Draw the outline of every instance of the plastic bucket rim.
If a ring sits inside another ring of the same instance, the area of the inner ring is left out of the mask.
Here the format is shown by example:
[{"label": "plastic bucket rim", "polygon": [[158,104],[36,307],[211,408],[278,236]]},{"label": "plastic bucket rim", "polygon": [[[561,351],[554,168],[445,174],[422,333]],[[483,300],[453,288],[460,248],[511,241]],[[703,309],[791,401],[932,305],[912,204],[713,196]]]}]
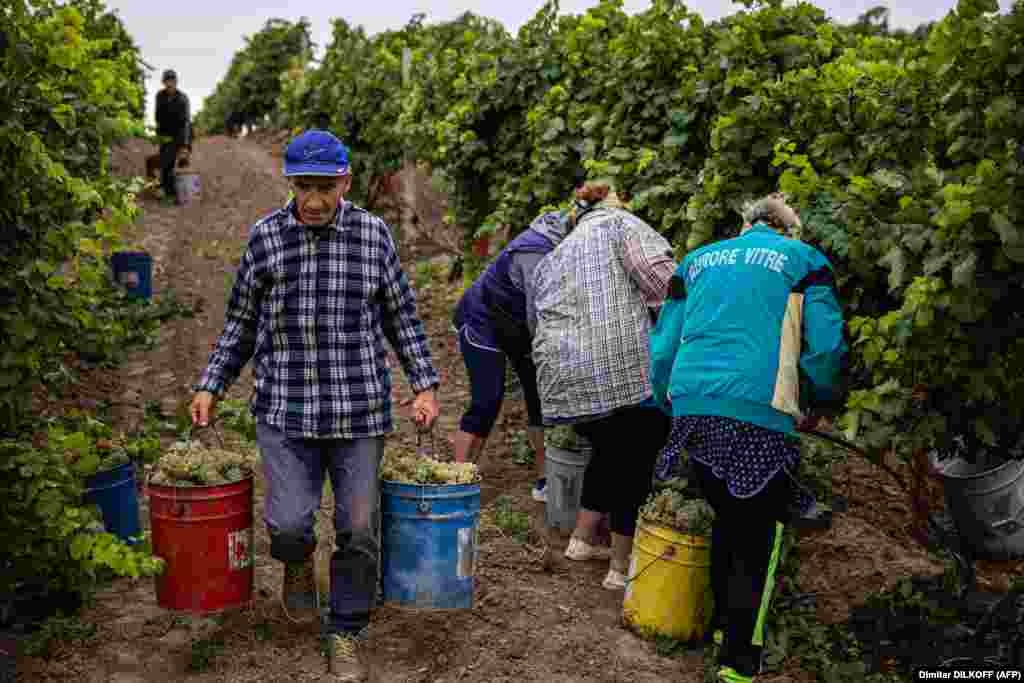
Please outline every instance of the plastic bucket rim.
[{"label": "plastic bucket rim", "polygon": [[[383,480],[380,493],[381,501],[381,515],[406,519],[453,519],[480,516],[482,509],[480,502],[481,494],[480,483],[446,485],[429,485],[407,484]],[[421,502],[426,502],[443,504],[449,501],[464,501],[465,508],[460,512],[453,512],[433,514],[422,513],[408,514],[402,507],[402,503],[397,501],[404,501],[405,506]],[[456,490],[436,491],[443,488]]]},{"label": "plastic bucket rim", "polygon": [[109,475],[125,468],[132,467],[132,476],[114,480],[110,485],[121,485],[135,479],[136,472],[133,460],[127,463],[123,463],[107,469],[99,470],[93,474],[85,478],[87,490],[93,490],[88,484],[90,480]]},{"label": "plastic bucket rim", "polygon": [[559,452],[570,454],[581,457],[585,457],[592,456],[593,451],[589,449],[570,449],[554,446],[546,446],[544,450],[548,451]]},{"label": "plastic bucket rim", "polygon": [[591,452],[594,448],[591,446],[579,447],[571,448],[545,442],[545,446],[547,450],[547,448],[559,450],[574,453],[584,453]]},{"label": "plastic bucket rim", "polygon": [[1008,467],[1015,465],[1019,468],[1024,469],[1024,460],[1011,459],[993,468],[970,474],[962,475],[947,473],[944,468],[936,468],[941,478],[956,481],[975,479],[990,476]]},{"label": "plastic bucket rim", "polygon": [[699,543],[690,543],[690,547],[710,547],[711,543],[710,536],[704,536],[680,532],[662,524],[654,524],[641,518],[636,526],[638,531],[642,529],[650,535],[668,542],[674,545],[684,545],[684,544],[673,540],[662,534],[656,533],[657,530],[666,531],[678,537],[688,539],[696,539]]},{"label": "plastic bucket rim", "polygon": [[453,488],[458,487],[473,487],[480,488],[482,482],[477,482],[458,484],[424,484],[400,482],[380,479],[381,489],[385,486],[394,487],[422,488],[427,489]]},{"label": "plastic bucket rim", "polygon": [[170,489],[185,489],[190,490],[216,488],[221,488],[253,480],[255,479],[255,472],[243,478],[229,482],[218,484],[194,485],[178,486],[154,483],[151,481],[152,475],[146,480],[147,487]]},{"label": "plastic bucket rim", "polygon": [[89,476],[94,476],[107,473],[113,472],[123,468],[129,467],[135,465],[134,461],[130,460],[126,463],[121,463],[117,465],[105,469],[99,470],[94,474]]},{"label": "plastic bucket rim", "polygon": [[[557,447],[545,447],[545,462],[549,459],[556,463],[570,467],[585,467],[593,456],[593,451],[574,451]],[[572,463],[558,457],[560,451],[570,455],[575,459]]]}]

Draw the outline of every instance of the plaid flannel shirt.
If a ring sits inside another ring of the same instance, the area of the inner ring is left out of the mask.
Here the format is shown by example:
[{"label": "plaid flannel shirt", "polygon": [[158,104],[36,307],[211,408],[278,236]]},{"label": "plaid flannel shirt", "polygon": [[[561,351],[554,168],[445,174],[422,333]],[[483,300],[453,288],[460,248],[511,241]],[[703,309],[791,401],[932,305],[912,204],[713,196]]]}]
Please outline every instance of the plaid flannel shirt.
[{"label": "plaid flannel shirt", "polygon": [[545,424],[578,422],[603,416],[619,409],[640,404],[654,395],[649,376],[649,337],[651,325],[648,307],[660,305],[666,295],[667,283],[675,267],[669,242],[647,224],[627,211],[599,207],[585,214],[572,232],[536,266],[534,276],[538,322],[533,348]]},{"label": "plaid flannel shirt", "polygon": [[291,203],[260,221],[252,229],[228,304],[225,328],[195,389],[222,395],[238,376],[245,363],[254,358],[255,390],[252,400],[252,414],[294,438],[369,438],[392,432],[391,381],[384,338],[393,346],[414,391],[419,392],[439,385],[422,323],[417,316],[415,298],[403,271],[389,229],[383,221],[348,202],[342,204],[332,224],[315,231],[296,221]]}]

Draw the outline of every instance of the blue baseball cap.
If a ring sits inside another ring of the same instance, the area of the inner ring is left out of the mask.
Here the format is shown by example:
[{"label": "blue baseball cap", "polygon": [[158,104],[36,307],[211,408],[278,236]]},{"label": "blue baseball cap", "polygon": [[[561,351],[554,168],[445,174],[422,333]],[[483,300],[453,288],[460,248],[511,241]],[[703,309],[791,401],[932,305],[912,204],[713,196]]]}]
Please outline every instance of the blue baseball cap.
[{"label": "blue baseball cap", "polygon": [[313,129],[305,132],[294,138],[285,151],[284,176],[325,176],[337,177],[349,174],[349,155],[348,150],[341,140],[326,130]]}]

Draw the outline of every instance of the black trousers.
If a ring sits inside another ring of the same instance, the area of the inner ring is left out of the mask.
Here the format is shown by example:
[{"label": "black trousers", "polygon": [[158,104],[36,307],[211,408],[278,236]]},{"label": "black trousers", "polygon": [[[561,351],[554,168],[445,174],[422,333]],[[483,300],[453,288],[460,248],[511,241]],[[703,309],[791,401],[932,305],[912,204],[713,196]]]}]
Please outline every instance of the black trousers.
[{"label": "black trousers", "polygon": [[172,198],[176,197],[176,175],[175,171],[179,146],[176,142],[170,142],[161,144],[160,149],[161,175],[161,185],[166,197]]},{"label": "black trousers", "polygon": [[712,534],[711,563],[712,588],[715,604],[715,620],[720,625],[724,623],[725,641],[719,660],[720,665],[731,666],[744,675],[753,676],[758,673],[763,649],[763,623],[766,619],[774,584],[785,523],[789,523],[792,483],[785,471],[780,470],[759,493],[749,498],[737,498],[730,493],[725,482],[714,475],[709,467],[691,459],[693,471],[704,494],[716,514]]},{"label": "black trousers", "polygon": [[609,529],[614,533],[627,536],[634,536],[639,510],[651,492],[654,466],[658,454],[667,440],[671,424],[670,418],[657,408],[636,406],[619,411],[600,419],[576,425],[574,429],[592,443],[593,454],[584,474],[581,504],[586,509],[609,514]]}]

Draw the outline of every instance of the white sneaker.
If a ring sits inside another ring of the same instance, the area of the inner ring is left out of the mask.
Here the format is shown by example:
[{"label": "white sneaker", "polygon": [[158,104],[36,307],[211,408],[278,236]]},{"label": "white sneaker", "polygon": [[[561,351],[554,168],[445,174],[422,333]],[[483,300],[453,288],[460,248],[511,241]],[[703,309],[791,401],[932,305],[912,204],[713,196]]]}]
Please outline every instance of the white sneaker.
[{"label": "white sneaker", "polygon": [[545,484],[544,487],[539,489],[535,486],[532,490],[532,497],[534,501],[542,503],[547,503],[547,484]]},{"label": "white sneaker", "polygon": [[602,584],[605,589],[614,591],[619,590],[625,590],[627,581],[626,575],[613,569],[609,569],[608,573],[605,578]]},{"label": "white sneaker", "polygon": [[608,559],[610,550],[602,546],[593,546],[578,538],[572,537],[565,553],[565,557],[571,560],[578,561],[586,561],[594,559]]}]

